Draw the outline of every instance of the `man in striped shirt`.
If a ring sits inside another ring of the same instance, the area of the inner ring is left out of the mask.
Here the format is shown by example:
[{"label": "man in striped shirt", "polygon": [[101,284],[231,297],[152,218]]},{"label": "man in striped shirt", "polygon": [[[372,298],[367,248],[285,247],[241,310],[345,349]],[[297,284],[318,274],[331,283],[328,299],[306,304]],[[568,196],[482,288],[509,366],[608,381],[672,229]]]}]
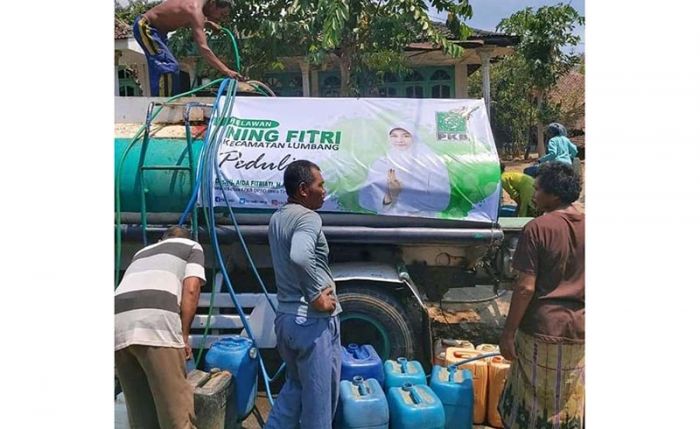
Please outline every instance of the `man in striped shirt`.
[{"label": "man in striped shirt", "polygon": [[189,230],[176,226],[168,229],[158,243],[146,247],[135,254],[115,292],[115,360],[117,375],[124,392],[131,428],[194,428],[194,413],[193,392],[186,380],[185,361],[191,358],[192,352],[188,340],[190,327],[196,310],[201,286],[205,283],[204,254],[201,245],[190,239]]}]

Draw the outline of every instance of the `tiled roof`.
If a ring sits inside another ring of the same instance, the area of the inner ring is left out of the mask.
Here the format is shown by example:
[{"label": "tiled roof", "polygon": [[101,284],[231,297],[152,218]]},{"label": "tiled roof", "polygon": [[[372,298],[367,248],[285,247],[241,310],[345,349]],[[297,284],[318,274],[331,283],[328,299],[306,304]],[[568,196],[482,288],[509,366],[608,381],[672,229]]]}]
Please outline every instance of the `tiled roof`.
[{"label": "tiled roof", "polygon": [[[467,40],[468,41],[483,41],[487,43],[502,46],[511,46],[516,45],[519,41],[519,37],[502,33],[498,33],[490,31],[478,29],[470,26],[471,33]],[[455,41],[459,39],[443,22],[432,21],[433,27],[449,40]],[[424,42],[428,39],[424,36],[419,38],[416,42]]]},{"label": "tiled roof", "polygon": [[573,137],[569,137],[569,140],[573,143],[578,147],[582,147],[585,146],[585,136],[584,134]]},{"label": "tiled roof", "polygon": [[122,39],[126,39],[132,36],[132,31],[131,26],[126,23],[118,18],[115,17],[114,24],[114,39],[117,40]]},{"label": "tiled roof", "polygon": [[557,104],[561,103],[564,110],[569,113],[569,117],[562,118],[562,122],[568,130],[585,130],[585,76],[576,70],[572,70],[564,76],[560,77],[555,86],[549,94],[549,100]]},{"label": "tiled roof", "polygon": [[585,88],[585,79],[584,75],[573,69],[572,71],[560,77],[550,94],[551,99],[555,101],[561,101],[561,99],[573,93],[580,94],[583,99]]}]

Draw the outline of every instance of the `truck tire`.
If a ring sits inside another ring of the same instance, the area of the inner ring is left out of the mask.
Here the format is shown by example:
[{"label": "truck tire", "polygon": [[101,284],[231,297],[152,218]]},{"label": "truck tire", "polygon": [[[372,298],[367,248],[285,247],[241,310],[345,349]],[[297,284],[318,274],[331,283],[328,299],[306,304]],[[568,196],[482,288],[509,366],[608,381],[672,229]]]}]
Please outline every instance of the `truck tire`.
[{"label": "truck tire", "polygon": [[399,300],[391,294],[376,287],[350,285],[338,287],[338,298],[343,310],[340,315],[341,327],[341,342],[344,346],[350,343],[371,344],[383,360],[394,359],[401,356],[412,359],[419,355],[420,341],[416,326],[420,326],[420,322],[412,322]]}]

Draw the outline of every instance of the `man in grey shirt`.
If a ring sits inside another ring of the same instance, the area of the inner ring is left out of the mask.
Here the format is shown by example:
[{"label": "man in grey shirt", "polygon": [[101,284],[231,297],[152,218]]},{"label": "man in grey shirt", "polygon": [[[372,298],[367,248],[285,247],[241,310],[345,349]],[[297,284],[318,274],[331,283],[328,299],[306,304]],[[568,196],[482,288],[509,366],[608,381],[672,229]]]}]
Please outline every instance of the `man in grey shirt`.
[{"label": "man in grey shirt", "polygon": [[276,281],[278,306],[275,328],[278,350],[287,366],[286,381],[274,405],[265,428],[274,429],[300,428],[305,429],[330,429],[337,404],[339,391],[341,352],[338,314],[342,311],[335,295],[335,286],[328,264],[329,247],[321,228],[321,218],[315,211],[322,207],[325,196],[324,183],[319,167],[308,160],[297,160],[288,165],[284,174],[284,184],[288,197],[288,203],[271,216],[268,235]]}]

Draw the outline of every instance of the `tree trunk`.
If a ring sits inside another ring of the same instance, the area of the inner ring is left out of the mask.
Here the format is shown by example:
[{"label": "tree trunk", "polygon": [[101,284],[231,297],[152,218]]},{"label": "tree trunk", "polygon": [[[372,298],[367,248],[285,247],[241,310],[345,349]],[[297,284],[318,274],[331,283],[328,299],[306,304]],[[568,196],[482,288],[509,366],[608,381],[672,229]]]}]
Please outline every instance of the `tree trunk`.
[{"label": "tree trunk", "polygon": [[537,152],[539,157],[543,157],[545,153],[544,138],[544,129],[542,124],[539,118],[541,114],[543,101],[543,96],[542,92],[538,92],[537,97],[537,110],[538,114],[537,129]]},{"label": "tree trunk", "polygon": [[350,53],[342,52],[339,58],[340,76],[341,83],[340,92],[341,97],[349,97],[350,79]]},{"label": "tree trunk", "polygon": [[530,140],[528,139],[525,147],[525,151],[523,157],[524,160],[527,161],[529,160],[531,144]]}]

